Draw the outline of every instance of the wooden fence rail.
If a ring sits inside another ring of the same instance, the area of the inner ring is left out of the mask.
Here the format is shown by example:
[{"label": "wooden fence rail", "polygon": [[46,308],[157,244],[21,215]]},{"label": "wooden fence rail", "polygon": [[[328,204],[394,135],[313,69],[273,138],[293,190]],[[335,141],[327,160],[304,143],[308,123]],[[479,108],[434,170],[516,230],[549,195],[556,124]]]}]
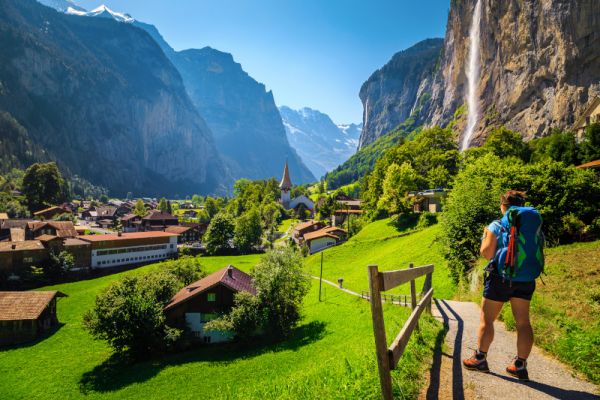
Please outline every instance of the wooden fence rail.
[{"label": "wooden fence rail", "polygon": [[[431,313],[431,307],[433,295],[432,276],[434,269],[434,265],[427,265],[414,268],[412,262],[407,269],[383,272],[379,272],[377,265],[368,265],[370,291],[369,296],[371,308],[378,366],[383,398],[387,400],[393,400],[391,372],[397,365],[404,351],[414,329],[418,327],[418,320],[425,308]],[[413,311],[401,330],[388,348],[384,322],[381,292],[389,290],[409,281],[411,286],[411,307]],[[417,305],[417,297],[415,279],[426,274],[422,297]]]}]

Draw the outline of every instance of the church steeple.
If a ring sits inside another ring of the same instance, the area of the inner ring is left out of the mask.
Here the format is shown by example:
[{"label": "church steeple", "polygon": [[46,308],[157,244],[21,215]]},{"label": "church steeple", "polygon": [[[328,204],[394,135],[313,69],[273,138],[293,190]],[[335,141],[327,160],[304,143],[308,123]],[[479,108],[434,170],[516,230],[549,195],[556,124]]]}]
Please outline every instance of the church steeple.
[{"label": "church steeple", "polygon": [[286,160],[282,179],[279,185],[280,189],[282,189],[282,191],[289,191],[292,187],[292,183],[289,175],[289,171],[287,159]]}]

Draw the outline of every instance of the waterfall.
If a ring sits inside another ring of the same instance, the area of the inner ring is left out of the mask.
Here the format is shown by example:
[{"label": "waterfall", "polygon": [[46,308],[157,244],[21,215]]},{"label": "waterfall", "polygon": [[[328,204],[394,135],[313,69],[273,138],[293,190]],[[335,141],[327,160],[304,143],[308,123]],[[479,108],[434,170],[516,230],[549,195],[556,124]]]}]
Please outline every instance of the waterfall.
[{"label": "waterfall", "polygon": [[465,150],[469,147],[479,115],[479,109],[478,104],[477,91],[480,75],[480,28],[482,0],[477,0],[470,29],[469,38],[469,60],[466,66],[467,84],[467,105],[468,109],[467,120],[467,126],[463,137],[461,149]]}]

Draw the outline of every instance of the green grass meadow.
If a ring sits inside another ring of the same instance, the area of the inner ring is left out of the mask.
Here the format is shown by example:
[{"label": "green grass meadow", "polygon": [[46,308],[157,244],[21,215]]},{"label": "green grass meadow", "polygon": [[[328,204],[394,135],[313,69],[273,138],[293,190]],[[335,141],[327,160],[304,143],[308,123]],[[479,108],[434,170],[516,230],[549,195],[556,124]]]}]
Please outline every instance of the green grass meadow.
[{"label": "green grass meadow", "polygon": [[[379,399],[380,393],[375,356],[369,303],[330,287],[324,294],[322,303],[318,301],[318,282],[313,281],[311,290],[304,302],[303,320],[291,337],[280,343],[259,343],[252,347],[233,344],[207,346],[131,365],[119,362],[105,342],[93,340],[82,328],[82,314],[93,305],[96,294],[123,276],[150,273],[161,265],[150,265],[133,270],[93,279],[43,288],[63,291],[69,296],[58,301],[58,317],[63,325],[51,335],[39,341],[18,347],[0,350],[0,399],[77,399],[81,398],[138,399],[189,399],[193,398],[214,399]],[[413,398],[418,393],[434,347],[443,342],[443,329],[440,323],[423,314],[420,333],[415,333],[401,362],[393,375],[396,398]],[[203,266],[209,272],[232,264],[246,272],[259,261],[260,255],[235,257],[202,257]],[[400,329],[410,312],[404,307],[385,305],[385,313],[389,343]]]},{"label": "green grass meadow", "polygon": [[[368,290],[368,284],[367,265],[372,264],[377,264],[380,271],[384,271],[408,268],[410,262],[417,266],[431,264],[435,266],[433,277],[434,296],[438,298],[451,298],[457,290],[448,275],[447,262],[440,252],[439,237],[441,233],[440,225],[436,225],[417,231],[400,232],[391,224],[389,219],[382,219],[374,222],[366,226],[356,235],[342,245],[328,249],[323,252],[323,278],[335,282],[340,278],[344,279],[343,286],[358,293]],[[319,276],[320,270],[321,254],[317,253],[307,258],[307,266],[311,275]],[[389,292],[404,294],[410,293],[410,286],[405,284]],[[421,290],[425,278],[418,278],[417,283],[417,291]]]}]

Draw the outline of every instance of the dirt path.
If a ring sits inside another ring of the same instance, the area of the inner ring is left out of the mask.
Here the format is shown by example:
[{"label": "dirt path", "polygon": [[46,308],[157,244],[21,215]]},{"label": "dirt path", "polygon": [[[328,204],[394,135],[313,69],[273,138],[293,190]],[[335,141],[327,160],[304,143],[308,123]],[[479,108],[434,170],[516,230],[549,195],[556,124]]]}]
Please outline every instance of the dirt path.
[{"label": "dirt path", "polygon": [[547,356],[535,346],[529,359],[529,372],[531,383],[521,383],[506,374],[505,369],[515,355],[516,348],[516,334],[505,329],[503,322],[496,322],[494,341],[487,356],[492,373],[486,374],[462,369],[462,359],[471,355],[476,345],[476,330],[479,323],[479,308],[475,303],[439,300],[433,310],[434,316],[444,321],[449,328],[445,338],[447,352],[437,352],[430,373],[429,384],[421,394],[420,399],[515,399],[519,400],[532,399],[564,399],[575,400],[600,399],[598,387],[574,376],[570,369],[559,362]]}]

